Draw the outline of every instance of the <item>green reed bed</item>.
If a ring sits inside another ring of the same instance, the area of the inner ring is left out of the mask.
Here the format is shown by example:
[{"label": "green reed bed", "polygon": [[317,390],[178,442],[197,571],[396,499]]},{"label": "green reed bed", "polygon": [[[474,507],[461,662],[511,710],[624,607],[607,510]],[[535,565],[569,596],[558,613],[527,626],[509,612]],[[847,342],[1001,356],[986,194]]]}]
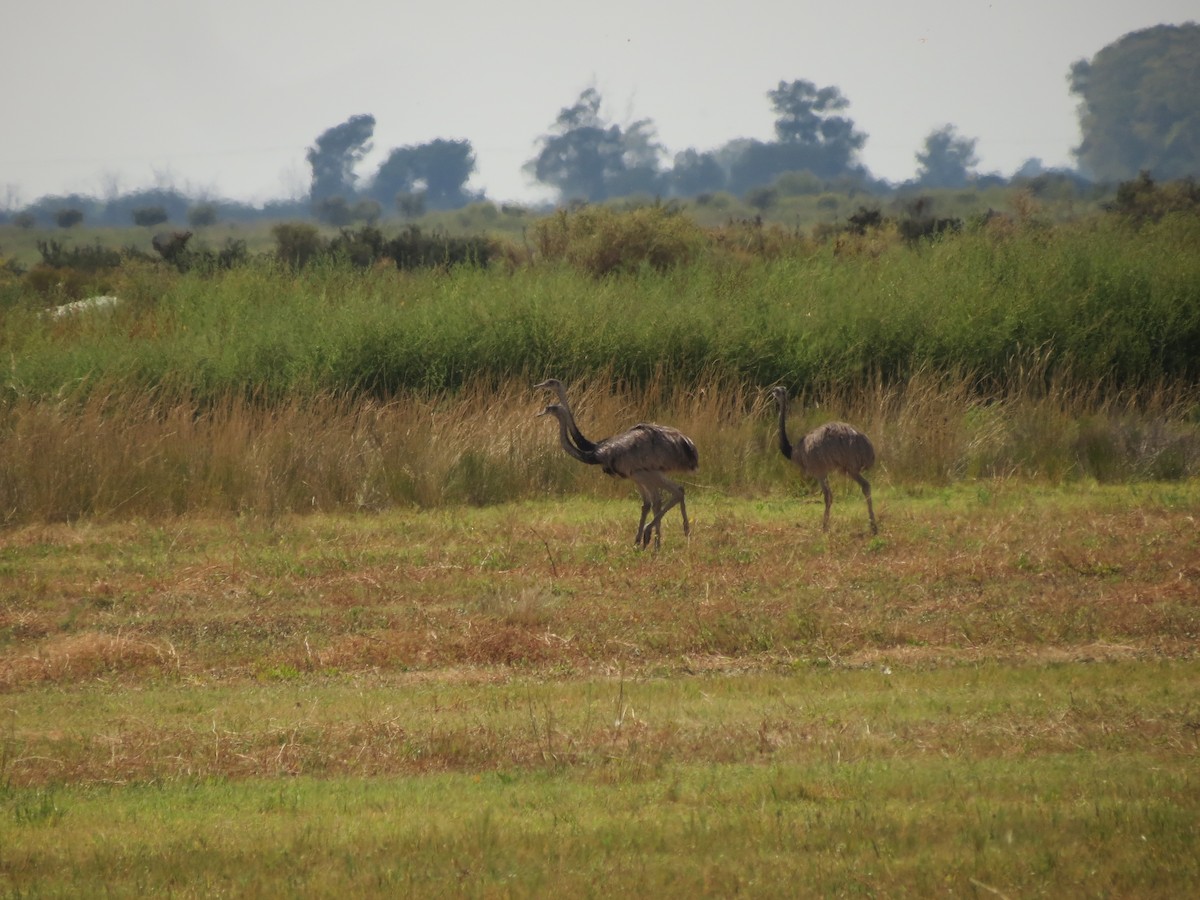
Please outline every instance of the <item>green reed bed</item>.
[{"label": "green reed bed", "polygon": [[8,394],[43,396],[82,383],[172,386],[203,398],[235,391],[276,398],[293,392],[435,390],[526,372],[574,379],[605,370],[637,387],[664,373],[680,384],[715,374],[762,385],[781,380],[795,388],[874,376],[901,381],[920,369],[954,369],[1005,385],[1024,353],[1048,353],[1049,370],[1121,386],[1200,378],[1200,226],[1194,218],[1173,218],[1137,231],[1106,221],[996,233],[980,230],[916,246],[864,239],[824,245],[797,243],[790,253],[766,261],[711,253],[679,268],[594,278],[564,263],[538,263],[511,271],[462,269],[406,275],[384,267],[363,273],[337,266],[318,266],[297,275],[265,263],[211,276],[129,278],[126,306],[111,315],[50,322],[23,309],[8,309],[1,344],[9,360],[5,380]]}]

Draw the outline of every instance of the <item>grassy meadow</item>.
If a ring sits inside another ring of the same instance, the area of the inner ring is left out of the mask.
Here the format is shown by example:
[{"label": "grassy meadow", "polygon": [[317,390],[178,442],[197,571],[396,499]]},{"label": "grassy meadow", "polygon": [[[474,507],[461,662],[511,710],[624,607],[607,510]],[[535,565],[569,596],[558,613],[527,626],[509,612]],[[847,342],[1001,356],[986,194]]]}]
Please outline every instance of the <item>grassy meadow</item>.
[{"label": "grassy meadow", "polygon": [[[561,217],[493,268],[409,272],[323,263],[297,271],[264,259],[227,271],[181,273],[143,261],[55,282],[52,272],[0,281],[0,896],[610,896],[1187,896],[1200,892],[1200,527],[1200,225],[1183,215],[1135,227],[1102,217],[1051,226],[1031,217],[911,246],[887,231],[820,241],[781,232],[702,229],[655,209],[588,231]],[[532,383],[562,377],[585,433],[597,439],[639,420],[669,421],[697,442],[701,469],[684,477],[692,534],[669,513],[658,553],[633,548],[639,504],[632,487],[566,457]],[[821,532],[821,493],[777,453],[778,422],[763,389],[778,382],[792,389],[790,436],[836,417],[873,438],[876,536],[857,488],[836,474],[831,530]],[[120,296],[116,309],[51,318],[48,308],[95,292]]]}]

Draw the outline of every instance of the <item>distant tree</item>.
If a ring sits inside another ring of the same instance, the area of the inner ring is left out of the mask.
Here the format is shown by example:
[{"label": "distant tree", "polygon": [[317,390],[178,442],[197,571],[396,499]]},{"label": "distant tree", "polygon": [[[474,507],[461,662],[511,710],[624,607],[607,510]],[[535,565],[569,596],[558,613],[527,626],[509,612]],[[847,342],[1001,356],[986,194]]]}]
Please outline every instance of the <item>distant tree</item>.
[{"label": "distant tree", "polygon": [[374,116],[367,114],[351,116],[347,121],[326,130],[316,139],[315,146],[309,148],[306,157],[312,169],[310,199],[314,206],[331,197],[354,196],[356,176],[353,169],[370,150],[375,123]]},{"label": "distant tree", "polygon": [[396,206],[401,215],[407,219],[417,218],[425,213],[425,196],[423,192],[407,193],[402,192],[397,195],[395,199]]},{"label": "distant tree", "polygon": [[688,149],[675,155],[673,166],[665,175],[670,195],[681,197],[694,197],[707,193],[723,190],[726,186],[727,178],[725,170],[714,152],[699,152],[693,149]]},{"label": "distant tree", "polygon": [[791,171],[780,175],[773,184],[780,194],[786,196],[794,196],[813,195],[821,193],[825,187],[822,180],[809,171]]},{"label": "distant tree", "polygon": [[172,188],[153,188],[120,195],[114,195],[108,198],[95,214],[88,214],[89,222],[116,225],[137,221],[136,217],[140,211],[157,208],[162,210],[166,218],[160,221],[182,220],[191,201],[180,192]]},{"label": "distant tree", "polygon": [[393,149],[379,168],[368,190],[373,198],[383,204],[390,204],[400,195],[423,194],[425,206],[434,209],[458,209],[478,199],[466,190],[466,184],[476,169],[476,159],[471,143],[467,140],[436,139],[427,143]]},{"label": "distant tree", "polygon": [[960,188],[966,186],[978,161],[975,151],[977,140],[959,137],[953,125],[947,125],[932,132],[926,137],[924,149],[915,153],[918,162],[917,183],[926,187]]},{"label": "distant tree", "polygon": [[212,227],[218,220],[218,211],[215,204],[208,202],[200,202],[188,209],[187,217],[188,223],[194,228]]},{"label": "distant tree", "polygon": [[780,143],[835,147],[841,152],[848,154],[861,148],[866,139],[865,135],[855,131],[851,120],[832,114],[848,108],[849,102],[836,87],[830,86],[818,89],[814,83],[806,80],[796,80],[789,83],[782,81],[767,94],[777,117],[775,124],[776,135]]},{"label": "distant tree", "polygon": [[730,165],[729,188],[740,193],[756,186],[768,185],[785,172],[807,171],[820,178],[827,179],[862,169],[856,158],[867,138],[866,134],[855,129],[853,120],[838,114],[849,106],[849,102],[835,86],[819,88],[811,81],[798,80],[790,82],[782,81],[767,94],[777,118],[775,124],[776,142],[751,141],[743,143]]},{"label": "distant tree", "polygon": [[68,229],[82,223],[85,214],[78,208],[64,208],[59,210],[55,214],[55,221],[59,228]]},{"label": "distant tree", "polygon": [[1098,180],[1112,182],[1135,178],[1141,170],[1162,181],[1200,175],[1200,24],[1190,23],[1176,26],[1162,25],[1130,33],[1099,51],[1091,60],[1079,60],[1070,68],[1070,91],[1079,97],[1079,120],[1083,141],[1073,152],[1083,170]]},{"label": "distant tree", "polygon": [[12,220],[14,225],[22,229],[31,229],[35,227],[37,223],[37,217],[32,211],[25,210],[16,214]]},{"label": "distant tree", "polygon": [[148,206],[134,209],[131,214],[133,222],[136,226],[151,227],[156,226],[168,221],[168,212],[161,206]]},{"label": "distant tree", "polygon": [[638,120],[625,128],[606,122],[600,113],[602,98],[593,87],[582,92],[574,105],[560,110],[553,127],[555,132],[541,137],[541,149],[537,156],[526,163],[525,170],[539,182],[555,187],[563,200],[578,199],[594,202],[635,193],[657,193],[663,185],[660,161],[663,147],[656,141],[653,123],[648,119]]},{"label": "distant tree", "polygon": [[344,227],[350,225],[354,219],[354,213],[350,204],[345,197],[339,195],[330,196],[314,202],[312,211],[318,220],[337,227]]},{"label": "distant tree", "polygon": [[765,212],[777,203],[779,197],[779,193],[775,188],[767,187],[758,187],[750,190],[746,195],[745,200],[747,204],[761,213]]},{"label": "distant tree", "polygon": [[1013,174],[1013,178],[1034,178],[1044,173],[1046,169],[1041,158],[1037,157],[1028,157]]},{"label": "distant tree", "polygon": [[355,203],[352,210],[352,216],[353,220],[364,223],[370,226],[375,224],[382,215],[382,206],[378,201],[368,198],[364,198]]},{"label": "distant tree", "polygon": [[479,199],[466,191],[466,184],[476,168],[476,158],[470,141],[437,139],[417,147],[416,168],[423,182],[427,206],[434,209],[457,209]]},{"label": "distant tree", "polygon": [[393,148],[380,165],[367,188],[368,193],[381,202],[388,202],[388,198],[396,199],[401,194],[410,195],[418,192],[420,179],[416,169],[415,148],[411,147]]}]

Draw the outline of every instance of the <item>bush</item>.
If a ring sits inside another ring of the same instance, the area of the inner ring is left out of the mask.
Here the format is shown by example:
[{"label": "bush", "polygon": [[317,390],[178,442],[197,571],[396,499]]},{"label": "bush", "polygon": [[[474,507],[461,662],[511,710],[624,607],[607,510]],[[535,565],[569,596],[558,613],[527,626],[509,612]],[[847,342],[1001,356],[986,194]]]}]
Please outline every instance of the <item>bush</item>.
[{"label": "bush", "polygon": [[333,257],[345,260],[357,268],[368,268],[387,254],[387,243],[381,231],[370,224],[358,230],[342,229],[339,235],[329,243],[328,252]]},{"label": "bush", "polygon": [[83,221],[84,215],[81,210],[74,208],[64,208],[56,212],[55,217],[56,224],[61,228],[68,229],[77,225]]},{"label": "bush", "polygon": [[824,184],[820,178],[808,170],[786,172],[778,176],[772,186],[783,196],[798,196],[819,194],[823,190]]},{"label": "bush", "polygon": [[162,258],[183,270],[186,253],[186,246],[193,233],[189,231],[175,231],[173,232],[162,232],[155,235],[152,240],[152,245]]},{"label": "bush", "polygon": [[325,245],[316,227],[308,223],[291,222],[293,223],[279,223],[272,228],[272,234],[277,244],[276,255],[279,261],[296,270],[303,268],[307,263],[324,251]]},{"label": "bush", "polygon": [[152,227],[167,222],[169,217],[164,207],[160,206],[150,206],[133,209],[131,214],[133,223],[138,226],[145,227]]},{"label": "bush", "polygon": [[67,248],[55,240],[36,242],[44,266],[54,269],[68,268],[88,272],[119,267],[121,263],[120,252],[106,248],[99,244],[79,246]]},{"label": "bush", "polygon": [[625,213],[617,213],[602,207],[587,207],[574,213],[563,210],[534,224],[534,242],[543,260],[566,262],[596,277],[648,268],[661,271],[688,264],[699,257],[708,240],[703,231],[692,219],[655,204]]},{"label": "bush", "polygon": [[425,236],[417,226],[410,226],[394,239],[385,245],[385,254],[392,258],[399,269],[408,269],[470,265],[487,267],[493,247],[485,237],[453,237],[439,231]]},{"label": "bush", "polygon": [[201,203],[190,208],[187,215],[189,225],[195,228],[209,227],[217,223],[218,217],[218,212],[216,206],[211,203]]},{"label": "bush", "polygon": [[1105,208],[1137,225],[1150,221],[1158,221],[1168,214],[1176,212],[1200,213],[1200,185],[1190,178],[1163,184],[1155,183],[1148,172],[1142,171],[1136,179],[1119,184],[1115,200]]}]

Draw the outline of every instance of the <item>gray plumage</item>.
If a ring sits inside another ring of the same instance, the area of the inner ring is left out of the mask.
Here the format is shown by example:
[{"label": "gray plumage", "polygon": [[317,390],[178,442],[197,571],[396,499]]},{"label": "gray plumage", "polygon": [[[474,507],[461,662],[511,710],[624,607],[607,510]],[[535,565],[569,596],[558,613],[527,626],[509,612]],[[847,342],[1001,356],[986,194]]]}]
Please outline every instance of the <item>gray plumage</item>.
[{"label": "gray plumage", "polygon": [[[675,428],[649,423],[640,423],[617,435],[592,445],[592,449],[583,449],[571,441],[571,431],[577,432],[569,408],[560,404],[550,404],[537,415],[552,415],[558,419],[560,442],[565,452],[584,463],[601,466],[605,473],[633,481],[643,501],[641,516],[634,545],[646,547],[653,533],[656,549],[661,543],[661,518],[678,503],[681,510],[684,534],[690,531],[683,488],[663,474],[670,471],[692,471],[698,467],[698,453],[693,442]],[[654,517],[647,523],[648,514],[652,511]],[[670,496],[664,504],[662,493]]]},{"label": "gray plumage", "polygon": [[779,444],[781,453],[809,476],[818,480],[822,490],[825,506],[823,529],[828,532],[832,495],[827,475],[840,470],[859,485],[866,500],[872,533],[879,533],[874,515],[870,484],[861,474],[875,462],[875,453],[871,440],[852,426],[842,422],[827,423],[806,434],[794,445],[789,441],[786,430],[788,395],[786,389],[780,386],[772,389],[771,394],[779,404]]}]

